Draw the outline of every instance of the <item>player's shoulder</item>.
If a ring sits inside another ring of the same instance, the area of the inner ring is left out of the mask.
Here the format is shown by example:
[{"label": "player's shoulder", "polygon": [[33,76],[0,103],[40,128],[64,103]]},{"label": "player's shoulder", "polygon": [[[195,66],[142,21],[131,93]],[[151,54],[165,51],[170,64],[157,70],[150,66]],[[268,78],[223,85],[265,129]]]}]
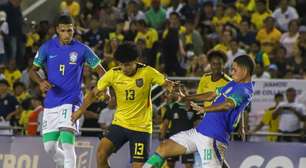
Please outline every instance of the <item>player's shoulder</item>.
[{"label": "player's shoulder", "polygon": [[113,72],[118,72],[122,70],[121,67],[117,66],[112,68],[109,70]]},{"label": "player's shoulder", "polygon": [[202,79],[211,78],[212,74],[211,72],[207,72],[209,73],[204,73],[201,78]]}]

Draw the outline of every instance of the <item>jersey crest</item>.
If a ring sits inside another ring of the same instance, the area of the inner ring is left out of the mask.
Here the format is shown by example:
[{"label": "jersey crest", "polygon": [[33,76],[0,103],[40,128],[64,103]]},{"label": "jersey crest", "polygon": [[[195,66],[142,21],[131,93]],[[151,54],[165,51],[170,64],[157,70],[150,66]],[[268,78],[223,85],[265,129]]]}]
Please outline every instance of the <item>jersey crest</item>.
[{"label": "jersey crest", "polygon": [[69,64],[76,64],[77,62],[78,53],[74,51],[72,52],[70,52],[69,57]]},{"label": "jersey crest", "polygon": [[138,87],[142,87],[144,84],[143,78],[139,78],[141,79],[136,79],[136,86]]}]

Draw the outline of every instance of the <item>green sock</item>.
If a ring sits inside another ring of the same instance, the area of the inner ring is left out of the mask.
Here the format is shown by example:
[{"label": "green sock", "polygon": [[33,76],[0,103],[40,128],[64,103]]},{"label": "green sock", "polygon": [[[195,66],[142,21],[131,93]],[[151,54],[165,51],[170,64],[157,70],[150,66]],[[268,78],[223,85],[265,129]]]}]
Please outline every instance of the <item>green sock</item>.
[{"label": "green sock", "polygon": [[161,157],[158,153],[154,153],[147,161],[146,164],[152,165],[154,168],[160,168],[162,167],[165,160],[165,159]]}]

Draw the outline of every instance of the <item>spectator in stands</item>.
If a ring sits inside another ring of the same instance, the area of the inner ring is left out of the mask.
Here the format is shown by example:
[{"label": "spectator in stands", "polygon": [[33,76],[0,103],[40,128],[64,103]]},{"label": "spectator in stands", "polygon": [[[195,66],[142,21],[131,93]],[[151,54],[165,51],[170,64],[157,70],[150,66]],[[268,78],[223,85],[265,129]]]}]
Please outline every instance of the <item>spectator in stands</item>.
[{"label": "spectator in stands", "polygon": [[271,57],[271,63],[276,65],[277,69],[278,69],[277,73],[277,77],[280,78],[284,78],[287,72],[287,65],[286,52],[286,48],[282,46],[280,46],[275,49],[275,53],[273,57],[272,59]]},{"label": "spectator in stands", "polygon": [[[9,93],[9,83],[5,80],[0,80],[0,117],[2,118],[2,122],[5,122],[5,121],[10,122],[10,125],[16,125],[17,119],[16,121],[17,110],[18,106],[19,108],[19,104],[15,96],[14,96]],[[7,126],[9,126],[8,124]],[[4,121],[3,120],[4,118]]]},{"label": "spectator in stands", "polygon": [[0,64],[0,80],[6,79],[5,78],[4,74],[5,68],[6,68],[4,64]]},{"label": "spectator in stands", "polygon": [[212,1],[207,1],[205,2],[204,2],[202,7],[200,11],[198,12],[200,12],[199,16],[199,20],[197,24],[198,25],[200,24],[208,26],[212,26],[212,23],[211,22],[215,14],[214,11],[214,6]]},{"label": "spectator in stands", "polygon": [[296,48],[298,44],[299,32],[299,24],[298,20],[294,19],[290,21],[288,25],[288,29],[289,31],[283,34],[282,35],[280,39],[280,44],[284,46],[285,47],[287,52],[286,57],[287,58],[292,57],[293,52],[292,54],[294,48]]},{"label": "spectator in stands", "polygon": [[139,4],[134,0],[130,0],[128,3],[126,10],[126,13],[125,20],[131,21],[130,22],[134,20],[141,20],[145,19],[145,14],[140,10],[139,9]]},{"label": "spectator in stands", "polygon": [[224,19],[225,13],[224,14],[225,8],[226,7],[222,4],[217,4],[215,11],[215,13],[212,19],[212,24],[215,26],[216,30],[216,31],[220,33],[222,30],[223,25],[226,23],[226,20]]},{"label": "spectator in stands", "polygon": [[183,4],[182,2],[181,4],[181,0],[171,0],[169,7],[167,9],[166,14],[166,18],[168,19],[170,18],[170,14],[173,12],[175,12],[179,14],[180,17],[181,15],[181,13],[180,12],[184,5]]},{"label": "spectator in stands", "polygon": [[[293,88],[288,88],[286,91],[286,96],[287,100],[284,102],[280,103],[276,110],[273,113],[273,119],[276,119],[279,115],[279,132],[284,133],[297,133],[297,134],[301,133],[301,123],[298,117],[295,113],[299,113],[302,115],[306,115],[306,110],[304,105],[296,101],[296,90]],[[299,139],[300,138],[292,137],[285,136],[283,137],[279,137],[279,141],[289,142],[298,141]],[[305,123],[304,126],[306,126]]]},{"label": "spectator in stands", "polygon": [[163,27],[165,23],[166,19],[166,11],[160,4],[160,0],[152,0],[151,7],[146,13],[145,16],[145,20],[147,24],[151,27],[156,29],[157,30],[162,30]]},{"label": "spectator in stands", "polygon": [[251,16],[251,20],[252,24],[254,24],[257,30],[261,29],[263,27],[265,19],[270,16],[271,16],[271,12],[270,10],[266,8],[266,4],[265,0],[257,0],[256,3],[256,10]]},{"label": "spectator in stands", "polygon": [[14,59],[10,59],[12,60],[9,60],[8,66],[6,70],[5,69],[4,74],[5,78],[9,84],[10,88],[12,88],[14,83],[15,82],[19,80],[20,79],[22,74],[21,73],[19,69],[17,69],[16,64],[16,60]]},{"label": "spectator in stands", "polygon": [[9,47],[9,51],[7,52],[8,56],[8,59],[12,59],[10,58],[16,59],[18,67],[23,67],[24,63],[24,46],[25,42],[24,37],[22,30],[23,19],[21,10],[20,6],[21,0],[8,0],[8,2],[2,5],[0,5],[0,11],[5,11],[7,16],[7,21],[9,29],[9,33],[8,40],[10,42]]},{"label": "spectator in stands", "polygon": [[80,6],[79,2],[78,2],[74,0],[62,0],[62,2],[60,4],[60,10],[63,14],[67,14],[71,16],[76,17],[80,14]]},{"label": "spectator in stands", "polygon": [[259,63],[263,65],[265,69],[266,68],[270,65],[270,59],[268,54],[262,50],[260,46],[260,42],[257,41],[252,44],[251,45],[250,51],[249,55],[253,57],[255,61],[255,63]]},{"label": "spectator in stands", "polygon": [[233,38],[230,43],[229,49],[226,54],[227,56],[227,61],[225,65],[226,68],[232,68],[230,67],[232,64],[234,59],[237,57],[241,55],[245,55],[246,53],[246,51],[241,48],[240,47],[240,43],[238,39],[234,38]]},{"label": "spectator in stands", "polygon": [[194,21],[190,20],[187,20],[185,24],[186,32],[182,34],[182,41],[186,52],[187,50],[188,52],[187,47],[188,45],[192,46],[192,50],[190,51],[194,52],[195,57],[196,56],[203,54],[203,46],[204,44],[202,38],[200,34],[195,28]]},{"label": "spectator in stands", "polygon": [[242,12],[240,13],[244,16],[251,16],[249,15],[255,11],[256,4],[256,1],[254,0],[237,0],[235,4],[236,7],[239,12]]},{"label": "spectator in stands", "polygon": [[20,104],[25,100],[31,97],[31,96],[27,90],[26,85],[25,87],[24,83],[18,81],[14,83],[13,86],[14,95],[17,99]]},{"label": "spectator in stands", "polygon": [[251,28],[251,22],[247,19],[243,19],[240,24],[239,29],[238,37],[237,37],[240,43],[240,46],[245,49],[248,50],[252,43],[254,43],[256,40],[256,32],[254,32]]},{"label": "spectator in stands", "polygon": [[6,50],[8,49],[7,46],[7,41],[9,33],[9,29],[8,24],[6,21],[6,13],[4,11],[0,11],[0,64],[6,63],[7,61],[8,54]]},{"label": "spectator in stands", "polygon": [[179,14],[175,12],[174,12],[170,14],[169,23],[166,29],[163,34],[163,38],[161,44],[162,53],[163,61],[165,69],[165,73],[170,76],[181,76],[185,75],[186,71],[186,70],[182,68],[179,61],[181,56],[181,58],[185,56],[185,52],[183,48],[183,45],[181,41],[181,37],[186,30],[185,29],[185,28],[180,25]]},{"label": "spectator in stands", "polygon": [[125,21],[122,19],[118,19],[116,23],[117,23],[114,31],[112,32],[110,32],[109,37],[110,40],[115,38],[116,39],[117,39],[119,43],[122,43],[123,42],[125,37],[124,36],[124,31]]},{"label": "spectator in stands", "polygon": [[253,74],[252,79],[252,80],[257,79],[269,79],[271,78],[270,74],[266,71],[265,70],[263,64],[259,63],[256,63],[255,70],[255,74]]},{"label": "spectator in stands", "polygon": [[155,67],[157,50],[157,44],[159,37],[158,38],[158,33],[156,30],[156,29],[149,27],[144,20],[139,20],[137,23],[137,31],[138,31],[136,36],[134,40],[135,43],[137,43],[138,39],[142,39],[145,40],[146,46],[147,49],[151,50],[151,56],[149,61],[149,65]]},{"label": "spectator in stands", "polygon": [[39,116],[42,115],[43,109],[42,102],[43,98],[41,97],[33,97],[31,100],[32,108],[34,109],[30,114],[28,120],[27,134],[30,136],[40,135],[39,134],[39,130],[40,132],[39,125],[40,127],[42,123],[40,123]]},{"label": "spectator in stands", "polygon": [[[268,131],[271,133],[277,133],[279,129],[279,117],[276,117],[275,120],[272,116],[273,112],[276,110],[279,105],[284,99],[283,95],[280,93],[278,93],[274,95],[274,100],[275,104],[272,106],[266,109],[260,122],[254,129],[250,131],[251,133],[256,132],[260,130],[266,125],[268,126]],[[270,142],[274,142],[277,140],[277,136],[268,136],[267,135],[266,140]]]},{"label": "spectator in stands", "polygon": [[294,55],[290,58],[288,58],[286,62],[287,66],[287,70],[288,74],[286,75],[288,79],[289,78],[302,78],[304,69],[306,68],[306,58],[304,57],[302,57],[301,52],[299,48],[295,47],[292,54]]},{"label": "spectator in stands", "polygon": [[214,50],[219,50],[225,53],[230,50],[229,49],[229,48],[231,40],[234,38],[233,31],[232,33],[231,29],[225,29],[225,30],[219,33],[219,39],[220,39],[219,43],[214,46],[213,49]]},{"label": "spectator in stands", "polygon": [[108,30],[109,32],[109,29],[114,29],[117,23],[116,22],[117,20],[123,18],[122,13],[119,9],[114,6],[112,6],[111,2],[107,1],[101,1],[101,9],[98,16],[99,17],[99,21],[101,24],[102,29],[107,31]]},{"label": "spectator in stands", "polygon": [[196,25],[196,20],[197,22],[199,15],[198,17],[199,7],[200,7],[197,0],[187,0],[185,5],[183,7],[180,12],[182,15],[184,20],[194,20]]},{"label": "spectator in stands", "polygon": [[226,9],[225,13],[225,17],[224,18],[226,22],[226,23],[231,24],[237,27],[238,27],[238,26],[240,23],[242,19],[241,15],[238,13],[236,7],[233,5],[229,5]]},{"label": "spectator in stands", "polygon": [[271,79],[277,79],[278,77],[278,69],[277,65],[274,64],[270,64],[268,70],[269,75],[270,73]]},{"label": "spectator in stands", "polygon": [[281,29],[280,30],[284,31],[288,31],[288,25],[290,21],[294,19],[298,19],[299,17],[297,12],[295,8],[291,6],[289,6],[289,0],[280,0],[279,3],[279,8],[275,9],[272,15],[275,19],[277,24],[277,27]]},{"label": "spectator in stands", "polygon": [[298,46],[301,51],[302,56],[305,57],[306,57],[306,26],[304,25],[302,26],[300,26],[299,31]]},{"label": "spectator in stands", "polygon": [[268,54],[270,54],[274,48],[274,47],[278,45],[282,34],[275,26],[275,20],[274,18],[269,16],[264,21],[264,27],[262,28],[257,32],[256,39],[257,40],[260,42],[262,50]]},{"label": "spectator in stands", "polygon": [[101,111],[99,115],[98,122],[100,124],[100,128],[104,129],[103,130],[103,131],[107,131],[112,122],[112,121],[114,117],[114,115],[116,111],[116,100],[113,96],[108,103],[108,104],[105,108],[104,107]]},{"label": "spectator in stands", "polygon": [[128,31],[127,29],[124,33],[125,41],[134,41],[135,38],[137,34],[137,22],[138,21],[134,20],[130,22],[129,23]]},{"label": "spectator in stands", "polygon": [[27,131],[29,120],[30,115],[33,110],[32,104],[31,103],[32,99],[30,98],[28,98],[24,100],[21,104],[21,110],[22,108],[19,120],[19,125],[23,127],[24,130],[22,130],[22,134],[27,135],[28,135]]}]

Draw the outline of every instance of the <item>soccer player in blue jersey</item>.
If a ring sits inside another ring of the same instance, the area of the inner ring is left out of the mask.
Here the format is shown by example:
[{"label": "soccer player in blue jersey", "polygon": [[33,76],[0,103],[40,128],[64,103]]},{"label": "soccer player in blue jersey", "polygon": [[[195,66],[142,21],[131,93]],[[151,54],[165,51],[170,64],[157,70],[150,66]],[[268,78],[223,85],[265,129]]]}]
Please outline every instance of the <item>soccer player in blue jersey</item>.
[{"label": "soccer player in blue jersey", "polygon": [[[244,55],[235,58],[232,67],[232,76],[233,80],[223,87],[216,90],[216,92],[209,92],[198,95],[201,100],[207,101],[214,100],[212,105],[205,107],[205,108],[194,103],[190,103],[199,114],[204,113],[204,117],[200,123],[196,128],[181,132],[172,136],[167,140],[163,142],[157,147],[156,152],[147,161],[143,168],[160,168],[162,165],[166,157],[174,156],[193,153],[197,151],[200,153],[202,168],[220,168],[223,166],[225,150],[227,147],[229,139],[231,133],[237,125],[241,114],[252,99],[253,89],[253,82],[250,80],[254,69],[254,63],[251,57]],[[184,96],[183,99],[188,100],[193,96]]]},{"label": "soccer player in blue jersey", "polygon": [[[51,155],[58,168],[76,168],[76,158],[74,145],[75,141],[75,134],[78,130],[78,122],[72,123],[70,119],[73,112],[77,110],[81,104],[83,97],[81,88],[83,73],[83,68],[85,64],[91,67],[101,77],[105,72],[100,63],[101,61],[89,47],[76,40],[73,38],[74,30],[74,26],[73,19],[69,16],[63,15],[58,18],[57,26],[56,27],[57,37],[53,38],[46,42],[41,46],[34,59],[33,66],[30,73],[31,77],[40,87],[43,92],[46,92],[46,96],[44,102],[44,108],[42,128],[42,135],[45,149],[47,153]],[[40,68],[44,68],[47,74],[47,79],[42,79],[37,72]],[[62,148],[58,147],[58,143],[61,143]]]}]

